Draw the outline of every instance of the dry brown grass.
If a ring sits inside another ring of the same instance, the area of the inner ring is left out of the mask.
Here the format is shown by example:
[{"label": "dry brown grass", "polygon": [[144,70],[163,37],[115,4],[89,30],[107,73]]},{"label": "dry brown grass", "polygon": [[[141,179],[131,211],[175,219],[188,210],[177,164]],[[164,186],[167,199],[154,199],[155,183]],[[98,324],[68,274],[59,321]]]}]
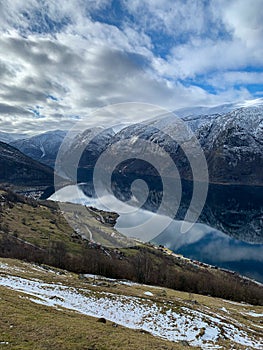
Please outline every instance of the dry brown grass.
[{"label": "dry brown grass", "polygon": [[[182,345],[169,342],[138,331],[115,325],[111,322],[104,324],[100,323],[94,318],[65,310],[57,310],[53,308],[35,304],[25,298],[24,294],[13,291],[0,287],[1,298],[0,309],[1,318],[0,321],[0,342],[8,342],[8,344],[2,344],[1,348],[16,350],[42,350],[47,349],[52,350],[79,350],[113,350],[118,349],[129,350],[133,349],[162,350],[182,349]],[[186,350],[188,347],[183,346]]]},{"label": "dry brown grass", "polygon": [[[135,330],[129,329],[121,326],[115,327],[112,322],[100,323],[96,319],[63,309],[58,310],[51,307],[38,305],[27,299],[26,294],[16,292],[0,287],[0,312],[1,316],[0,323],[0,342],[9,342],[9,345],[3,345],[5,349],[84,349],[130,349],[188,349],[181,343],[172,343]],[[258,338],[262,335],[262,321],[260,317],[254,317],[248,314],[252,311],[259,314],[263,313],[263,307],[231,302],[222,299],[187,293],[168,289],[142,285],[138,284],[126,285],[114,281],[110,281],[103,278],[94,280],[93,278],[81,279],[76,274],[52,268],[53,272],[38,268],[34,265],[17,260],[0,258],[0,263],[8,264],[9,268],[0,269],[0,274],[8,274],[31,279],[36,278],[48,283],[60,283],[77,288],[86,288],[98,293],[104,292],[150,299],[160,305],[169,302],[173,309],[182,312],[182,306],[213,316],[218,315],[224,317],[224,322],[232,324],[245,331],[248,335]],[[223,349],[229,349],[232,345],[236,349],[246,349],[223,338],[218,341]],[[144,295],[145,291],[149,291],[154,295],[150,296]],[[105,282],[102,286],[100,282]]]}]

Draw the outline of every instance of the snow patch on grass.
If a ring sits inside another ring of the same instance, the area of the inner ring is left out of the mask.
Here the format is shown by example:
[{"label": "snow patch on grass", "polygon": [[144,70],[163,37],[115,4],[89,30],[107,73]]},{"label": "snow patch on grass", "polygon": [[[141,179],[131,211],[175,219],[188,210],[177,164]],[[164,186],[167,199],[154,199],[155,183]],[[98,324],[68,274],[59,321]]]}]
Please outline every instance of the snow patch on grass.
[{"label": "snow patch on grass", "polygon": [[194,346],[199,346],[203,349],[215,349],[220,347],[217,344],[220,337],[224,337],[238,344],[246,346],[250,348],[259,349],[263,348],[263,342],[253,339],[243,330],[230,323],[222,322],[222,317],[214,317],[200,311],[193,310],[187,307],[182,307],[179,311],[171,305],[161,305],[153,301],[142,298],[95,291],[87,289],[78,289],[64,285],[47,283],[40,281],[11,276],[0,276],[0,285],[28,294],[32,302],[58,308],[64,308],[76,311],[89,316],[98,317],[103,317],[108,320],[133,329],[141,329],[149,332],[154,335],[176,342],[184,339]]}]

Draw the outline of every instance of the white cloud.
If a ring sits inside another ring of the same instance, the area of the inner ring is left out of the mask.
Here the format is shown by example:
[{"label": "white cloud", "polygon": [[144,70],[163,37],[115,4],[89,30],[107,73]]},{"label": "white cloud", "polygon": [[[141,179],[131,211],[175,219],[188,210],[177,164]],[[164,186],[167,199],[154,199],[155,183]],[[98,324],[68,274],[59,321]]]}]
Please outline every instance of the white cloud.
[{"label": "white cloud", "polygon": [[[249,65],[262,66],[262,44],[259,39],[262,34],[262,12],[259,1],[253,1],[254,7],[247,1],[212,1],[205,6],[205,2],[189,0],[185,1],[144,0],[121,1],[122,10],[126,11],[118,26],[113,24],[95,21],[92,15],[103,10],[110,11],[111,1],[103,0],[92,1],[76,0],[71,1],[53,0],[40,2],[36,0],[24,2],[16,0],[7,0],[0,3],[0,100],[1,125],[3,130],[30,131],[60,128],[68,128],[72,122],[72,117],[85,117],[96,108],[114,103],[134,101],[158,104],[171,110],[191,105],[213,105],[233,100],[248,99],[252,96],[245,87],[235,89],[235,82],[245,84],[262,78],[255,73],[245,73],[237,71]],[[197,83],[209,83],[217,89],[217,94],[211,94]],[[166,49],[165,54],[160,55],[156,47],[163,45]],[[198,75],[202,75],[202,79],[198,82]],[[187,86],[183,79],[188,79]]]},{"label": "white cloud", "polygon": [[220,88],[221,84],[222,86],[222,81],[224,82],[224,86],[231,86],[237,84],[247,84],[262,85],[263,83],[263,72],[258,72],[232,71],[228,71],[222,74],[216,74],[212,76],[213,77],[207,79],[209,83],[213,86]]},{"label": "white cloud", "polygon": [[222,7],[222,18],[225,23],[233,30],[233,35],[238,38],[239,38],[246,44],[249,49],[260,46],[261,51],[263,46],[262,40],[263,36],[263,5],[261,0],[236,0],[234,1],[228,2],[228,6]]},{"label": "white cloud", "polygon": [[173,36],[178,37],[183,34],[195,32],[197,34],[205,33],[206,27],[206,15],[204,2],[192,0],[176,0],[178,1],[170,0],[133,0],[135,1],[124,0],[123,2],[130,13],[134,14],[135,21],[143,27],[146,32],[154,31],[159,32],[165,32]]}]

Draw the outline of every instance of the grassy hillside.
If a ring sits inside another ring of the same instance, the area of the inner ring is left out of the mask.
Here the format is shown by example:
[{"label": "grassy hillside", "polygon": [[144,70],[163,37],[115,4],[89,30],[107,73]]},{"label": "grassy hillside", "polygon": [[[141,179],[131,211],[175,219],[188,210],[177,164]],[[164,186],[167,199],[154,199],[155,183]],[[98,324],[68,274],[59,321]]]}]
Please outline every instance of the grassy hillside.
[{"label": "grassy hillside", "polygon": [[[1,318],[0,323],[0,344],[4,349],[21,350],[42,350],[46,349],[59,350],[81,350],[85,350],[141,349],[155,350],[181,349],[180,344],[177,345],[162,339],[153,336],[145,332],[129,329],[122,326],[116,327],[114,322],[108,322],[105,324],[98,322],[96,318],[90,317],[79,313],[64,309],[51,308],[47,306],[36,304],[31,301],[22,293],[11,290],[4,287],[0,287],[1,300],[0,307]],[[49,277],[53,277],[52,273]]]},{"label": "grassy hillside", "polygon": [[[123,278],[142,283],[157,285],[174,289],[240,301],[263,305],[263,287],[233,273],[228,273],[210,266],[193,261],[171,253],[163,248],[131,241],[119,234],[112,226],[112,219],[115,213],[104,213],[93,208],[88,209],[82,206],[69,204],[70,209],[68,214],[73,220],[75,216],[77,226],[75,230],[69,226],[56,203],[48,201],[36,201],[1,190],[0,195],[0,256],[5,257],[13,257],[30,261],[47,264],[78,273],[92,273],[114,278]],[[99,241],[99,244],[93,241]]]},{"label": "grassy hillside", "polygon": [[[126,281],[109,279],[97,276],[86,276],[81,278],[76,274],[46,266],[40,266],[11,259],[0,258],[0,288],[1,296],[0,311],[1,315],[0,326],[0,344],[6,349],[90,349],[103,350],[124,349],[158,349],[168,350],[201,348],[212,349],[260,349],[263,345],[261,336],[262,332],[261,316],[263,311],[262,307],[232,302],[221,299],[180,292],[165,288],[161,288],[132,283]],[[114,305],[118,307],[118,312],[114,312]]]}]

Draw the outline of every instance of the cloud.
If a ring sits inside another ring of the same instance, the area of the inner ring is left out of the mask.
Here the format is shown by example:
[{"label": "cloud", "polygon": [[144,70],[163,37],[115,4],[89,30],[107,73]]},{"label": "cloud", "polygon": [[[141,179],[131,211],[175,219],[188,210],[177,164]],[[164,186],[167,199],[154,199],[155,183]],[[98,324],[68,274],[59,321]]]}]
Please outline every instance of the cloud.
[{"label": "cloud", "polygon": [[263,85],[263,72],[257,72],[235,71],[231,71],[231,70],[221,74],[215,74],[210,78],[207,79],[208,83],[219,88],[222,84],[222,80],[224,81],[224,85],[227,86],[237,85],[242,84],[249,85],[247,84],[256,85]]},{"label": "cloud", "polygon": [[[163,78],[156,79],[152,73],[151,63],[146,55],[115,49],[103,44],[97,45],[90,44],[86,49],[86,41],[75,43],[72,48],[68,43],[69,37],[63,33],[59,41],[51,37],[38,38],[34,34],[25,38],[8,34],[3,36],[0,42],[1,51],[0,60],[9,60],[9,70],[13,70],[13,76],[8,77],[8,82],[0,84],[0,102],[14,106],[9,115],[17,116],[17,128],[20,122],[21,128],[34,125],[35,114],[31,112],[41,107],[41,114],[48,123],[54,122],[54,128],[60,127],[68,127],[68,117],[73,116],[86,116],[94,109],[108,104],[132,101],[160,104],[170,108],[181,107],[181,101],[186,101],[190,99],[203,100],[207,98],[205,91],[196,87],[187,88],[176,82],[170,82]],[[16,109],[28,112],[27,122],[19,117],[20,113],[16,113]],[[37,130],[39,127],[39,121],[35,121]],[[51,100],[50,95],[56,98]],[[63,125],[63,115],[65,120]]]},{"label": "cloud", "polygon": [[262,41],[263,33],[263,24],[262,20],[263,16],[263,8],[261,0],[236,0],[229,3],[228,6],[222,6],[222,19],[227,26],[232,30],[234,37],[238,38],[247,45],[248,49],[255,48],[262,50],[263,45]]},{"label": "cloud", "polygon": [[181,0],[177,1],[169,0],[139,0],[131,1],[125,0],[123,3],[130,13],[134,16],[135,20],[146,32],[151,33],[160,32],[164,34],[168,34],[174,38],[180,37],[182,35],[186,37],[194,32],[198,35],[205,33],[207,28],[207,12],[206,14],[207,7],[203,1],[187,0]]},{"label": "cloud", "polygon": [[[48,129],[67,128],[76,117],[85,118],[95,109],[108,104],[135,101],[157,104],[170,110],[195,105],[215,105],[229,101],[253,98],[247,85],[261,77],[253,68],[262,69],[262,16],[260,1],[253,1],[253,7],[249,1],[234,0],[231,2],[214,0],[197,2],[192,0],[182,1],[147,0],[120,1],[118,4],[104,0],[90,1],[78,0],[68,1],[56,0],[44,1],[30,0],[26,2],[6,0],[0,3],[0,98],[1,114],[7,123],[1,128],[11,127],[33,133],[38,132],[39,128]],[[255,94],[260,94],[260,83]],[[245,71],[250,65],[250,72]]]},{"label": "cloud", "polygon": [[15,107],[14,106],[3,103],[0,103],[0,113],[3,115],[16,114],[20,115],[27,114],[23,109]]}]

